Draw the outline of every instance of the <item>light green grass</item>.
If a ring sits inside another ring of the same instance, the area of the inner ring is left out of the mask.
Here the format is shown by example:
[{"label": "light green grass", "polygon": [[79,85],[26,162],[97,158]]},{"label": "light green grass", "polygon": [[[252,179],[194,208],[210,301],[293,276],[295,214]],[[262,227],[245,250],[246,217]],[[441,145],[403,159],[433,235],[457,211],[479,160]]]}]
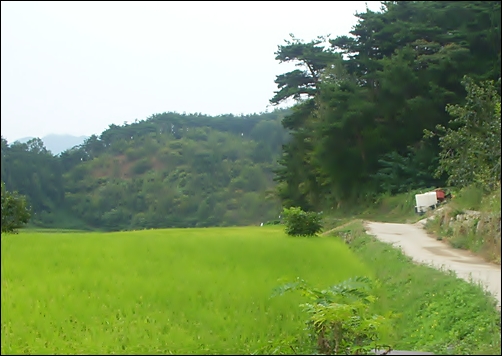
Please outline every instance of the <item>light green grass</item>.
[{"label": "light green grass", "polygon": [[325,287],[357,275],[372,275],[342,242],[324,238],[293,238],[285,236],[282,227],[248,227],[241,228],[178,229],[137,231],[114,233],[64,233],[22,232],[18,235],[3,235],[1,241],[2,270],[1,309],[1,353],[33,354],[170,354],[249,354],[266,346],[268,341],[288,338],[302,333],[305,316],[298,306],[302,298],[293,294],[279,298],[269,298],[281,277],[290,280],[300,277],[317,287]]}]

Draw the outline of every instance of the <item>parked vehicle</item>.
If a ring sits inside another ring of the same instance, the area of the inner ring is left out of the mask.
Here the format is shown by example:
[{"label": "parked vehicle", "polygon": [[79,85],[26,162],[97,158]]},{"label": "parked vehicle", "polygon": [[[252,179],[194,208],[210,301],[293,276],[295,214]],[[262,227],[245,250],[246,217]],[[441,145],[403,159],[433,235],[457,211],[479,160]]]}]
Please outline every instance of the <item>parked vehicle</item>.
[{"label": "parked vehicle", "polygon": [[416,203],[415,208],[415,212],[421,215],[425,213],[426,211],[434,209],[439,206],[439,204],[443,202],[451,196],[450,194],[445,194],[445,191],[442,189],[436,189],[436,190],[420,194],[416,194],[415,197]]}]

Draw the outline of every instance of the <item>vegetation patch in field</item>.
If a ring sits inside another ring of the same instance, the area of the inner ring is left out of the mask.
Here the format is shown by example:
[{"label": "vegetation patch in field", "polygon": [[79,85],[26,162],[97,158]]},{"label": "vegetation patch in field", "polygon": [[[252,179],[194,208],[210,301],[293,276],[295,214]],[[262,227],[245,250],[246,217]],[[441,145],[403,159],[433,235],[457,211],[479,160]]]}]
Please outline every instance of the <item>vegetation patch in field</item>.
[{"label": "vegetation patch in field", "polygon": [[[282,295],[287,292],[294,291],[301,292],[306,301],[300,306],[307,315],[305,330],[306,334],[287,345],[283,343],[274,349],[274,353],[287,346],[297,354],[348,355],[368,354],[375,350],[391,350],[391,346],[385,343],[390,323],[391,313],[385,316],[374,314],[370,307],[377,299],[372,293],[374,281],[366,277],[356,277],[324,289],[313,288],[304,280],[298,279],[294,282],[286,284],[277,288],[276,295]],[[288,354],[289,348],[285,349]]]}]

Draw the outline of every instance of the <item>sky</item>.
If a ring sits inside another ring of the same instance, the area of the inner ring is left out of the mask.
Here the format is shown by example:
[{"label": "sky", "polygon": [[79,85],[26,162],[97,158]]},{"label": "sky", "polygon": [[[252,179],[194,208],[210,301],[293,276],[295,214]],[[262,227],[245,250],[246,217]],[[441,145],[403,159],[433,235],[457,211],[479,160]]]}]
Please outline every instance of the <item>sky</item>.
[{"label": "sky", "polygon": [[9,143],[24,137],[42,137],[50,134],[99,135],[112,124],[119,125],[145,119],[156,113],[171,112],[201,113],[209,115],[258,113],[274,110],[269,102],[277,88],[274,82],[276,76],[294,69],[294,65],[276,62],[274,54],[290,33],[308,42],[320,35],[347,36],[358,20],[353,14],[370,9],[377,12],[381,6],[379,1],[294,1],[236,2],[154,1],[84,1],[80,2],[48,1],[1,1],[1,134]]}]

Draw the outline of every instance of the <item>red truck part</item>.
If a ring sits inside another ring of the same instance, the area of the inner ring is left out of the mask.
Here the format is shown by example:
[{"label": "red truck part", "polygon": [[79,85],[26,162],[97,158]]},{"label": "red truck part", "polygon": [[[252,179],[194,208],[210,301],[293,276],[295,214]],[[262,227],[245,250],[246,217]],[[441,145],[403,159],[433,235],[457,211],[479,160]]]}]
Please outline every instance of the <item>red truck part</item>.
[{"label": "red truck part", "polygon": [[444,200],[445,198],[445,194],[444,190],[440,189],[436,189],[435,191],[436,191],[437,200],[441,201],[440,202]]}]

